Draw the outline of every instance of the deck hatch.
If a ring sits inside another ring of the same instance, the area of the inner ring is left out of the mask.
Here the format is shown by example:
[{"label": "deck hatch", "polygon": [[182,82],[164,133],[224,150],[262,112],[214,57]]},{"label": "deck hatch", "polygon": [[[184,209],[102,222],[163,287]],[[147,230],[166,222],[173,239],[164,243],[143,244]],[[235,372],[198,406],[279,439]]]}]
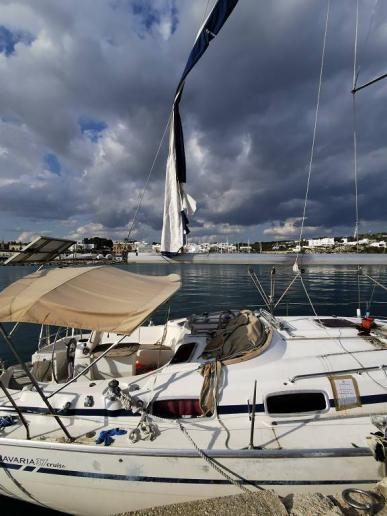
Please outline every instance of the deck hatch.
[{"label": "deck hatch", "polygon": [[331,318],[323,319],[319,318],[321,319],[315,319],[315,322],[326,327],[331,328],[353,328],[357,326],[351,321],[341,318]]}]

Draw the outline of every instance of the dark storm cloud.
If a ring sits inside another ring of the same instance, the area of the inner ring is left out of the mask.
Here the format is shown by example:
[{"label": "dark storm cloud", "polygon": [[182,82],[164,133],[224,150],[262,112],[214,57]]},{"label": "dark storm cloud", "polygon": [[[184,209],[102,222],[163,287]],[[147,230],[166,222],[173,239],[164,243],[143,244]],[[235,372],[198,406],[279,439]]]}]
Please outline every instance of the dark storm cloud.
[{"label": "dark storm cloud", "polygon": [[[9,225],[13,218],[45,219],[56,229],[68,219],[62,231],[81,236],[88,230],[123,236],[135,210],[167,120],[174,91],[202,19],[207,1],[131,0],[65,2],[14,0],[1,0],[0,25],[12,34],[30,34],[28,43],[15,40],[10,55],[0,54],[0,209]],[[298,226],[304,199],[314,117],[327,0],[242,0],[187,80],[181,107],[187,149],[187,190],[197,199],[199,209],[191,223],[194,238],[227,235],[237,238],[254,227],[269,228],[267,235],[285,236]],[[331,2],[331,8],[320,109],[306,226],[311,234],[351,231],[354,225],[354,197],[351,90],[354,31],[354,1]],[[387,118],[385,114],[387,81],[358,94],[359,181],[361,230],[380,226],[386,218],[385,188]],[[387,5],[379,0],[361,1],[359,45],[359,83],[387,70]],[[144,198],[136,236],[151,239],[159,238],[167,141],[166,137]],[[250,238],[262,238],[255,231]]]}]

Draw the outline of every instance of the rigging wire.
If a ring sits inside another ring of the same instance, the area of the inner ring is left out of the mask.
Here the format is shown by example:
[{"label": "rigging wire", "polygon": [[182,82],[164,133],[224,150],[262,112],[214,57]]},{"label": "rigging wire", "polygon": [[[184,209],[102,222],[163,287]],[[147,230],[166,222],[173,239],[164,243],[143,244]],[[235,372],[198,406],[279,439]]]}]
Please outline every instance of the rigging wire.
[{"label": "rigging wire", "polygon": [[[381,76],[357,88],[357,82],[360,71],[360,67],[358,63],[358,45],[359,23],[359,0],[356,0],[355,32],[354,47],[353,56],[354,54],[353,71],[352,98],[353,120],[353,141],[355,198],[355,219],[354,238],[356,238],[356,253],[359,254],[359,213],[358,190],[358,168],[357,145],[357,116],[356,95],[357,91],[386,77],[387,74]],[[374,22],[377,5],[379,0],[376,0],[370,20],[365,42],[365,46],[368,42]],[[362,271],[359,263],[357,269],[357,282],[358,304],[358,309],[360,312],[361,302],[361,287],[360,278]],[[373,288],[369,303],[369,307],[372,301],[375,288],[376,285],[387,291],[387,288],[376,280],[367,274],[363,273],[369,280],[373,282]]]},{"label": "rigging wire", "polygon": [[253,270],[249,268],[248,273],[254,285],[258,291],[262,298],[267,308],[270,309],[270,301],[257,275]]},{"label": "rigging wire", "polygon": [[203,17],[201,23],[199,27],[199,31],[200,29],[200,28],[203,24],[204,23],[208,12],[208,8],[209,6],[210,0],[207,0],[207,2],[204,12]]},{"label": "rigging wire", "polygon": [[[378,7],[379,0],[376,0],[370,17],[368,29],[363,46],[362,53],[364,54],[369,42],[371,32],[373,28],[376,15],[377,5]],[[387,73],[383,74],[375,77],[375,78],[368,81],[352,89],[351,93],[355,93],[386,78],[387,77]],[[358,59],[356,75],[356,81],[357,83],[360,73],[361,67],[359,63],[359,59]],[[360,50],[358,53],[360,54]]]},{"label": "rigging wire", "polygon": [[[318,315],[310,296],[305,285],[301,275],[300,276],[300,280],[304,290],[313,312],[315,316],[327,335],[327,336],[331,338],[330,334]],[[336,339],[339,344],[346,354],[350,355],[363,369],[366,366],[357,358],[353,352],[346,348],[342,342],[340,335]],[[373,382],[387,392],[387,386],[381,383],[372,376],[369,372],[365,371],[365,373],[369,378]],[[381,287],[387,289],[387,288],[380,284]],[[341,330],[339,330],[339,335],[341,334]]]},{"label": "rigging wire", "polygon": [[142,205],[142,202],[152,174],[155,165],[159,154],[169,125],[171,120],[172,114],[172,110],[167,121],[164,130],[155,155],[153,161],[143,188],[141,193],[140,193],[138,202],[131,224],[128,233],[127,239],[129,240],[135,224],[137,217],[139,211]]},{"label": "rigging wire", "polygon": [[[355,34],[353,56],[354,54],[353,67],[352,100],[353,118],[353,140],[354,172],[355,194],[355,219],[354,238],[356,238],[356,253],[359,254],[359,218],[358,195],[358,171],[357,148],[357,122],[356,99],[356,86],[358,74],[357,56],[358,50],[358,38],[359,16],[359,0],[356,0]],[[357,274],[358,312],[360,312],[361,306],[360,270],[360,266],[358,263]]]},{"label": "rigging wire", "polygon": [[297,273],[293,278],[289,285],[288,286],[284,291],[277,301],[274,305],[274,309],[276,308],[285,296],[292,286],[293,284],[296,280],[301,274],[302,273]]},{"label": "rigging wire", "polygon": [[321,60],[318,86],[314,121],[312,141],[309,160],[307,180],[304,202],[301,224],[296,257],[293,269],[296,274],[277,302],[274,306],[275,309],[299,276],[303,284],[301,275],[302,271],[298,266],[298,262],[301,251],[301,244],[303,236],[308,201],[312,170],[315,151],[318,119],[321,94],[323,76],[325,60],[327,35],[328,31],[330,11],[330,0],[327,0],[327,7],[326,11]]},{"label": "rigging wire", "polygon": [[387,287],[380,283],[369,275],[363,272],[364,276],[368,278],[370,280],[375,284],[383,289],[387,291]]},{"label": "rigging wire", "polygon": [[373,283],[370,296],[366,306],[367,306],[367,311],[370,312],[373,301],[376,285],[374,284]]},{"label": "rigging wire", "polygon": [[324,68],[326,45],[327,36],[329,20],[330,8],[330,0],[327,0],[327,7],[323,42],[321,62],[318,88],[313,132],[312,142],[309,163],[308,169],[308,173],[305,197],[300,231],[299,242],[296,259],[295,263],[297,264],[299,256],[301,249],[301,243],[303,235],[307,204],[308,200],[313,161],[314,157],[315,146],[317,130],[317,126],[319,110],[321,91],[323,72]]},{"label": "rigging wire", "polygon": [[[379,0],[375,0],[374,6],[373,6],[369,21],[368,29],[361,49],[359,52],[360,57],[364,56],[366,50],[368,46],[371,33],[374,27],[376,15],[376,11],[379,3]],[[356,76],[356,83],[359,77],[361,66],[359,63],[360,60],[358,60]],[[359,89],[358,87],[357,90]]]}]

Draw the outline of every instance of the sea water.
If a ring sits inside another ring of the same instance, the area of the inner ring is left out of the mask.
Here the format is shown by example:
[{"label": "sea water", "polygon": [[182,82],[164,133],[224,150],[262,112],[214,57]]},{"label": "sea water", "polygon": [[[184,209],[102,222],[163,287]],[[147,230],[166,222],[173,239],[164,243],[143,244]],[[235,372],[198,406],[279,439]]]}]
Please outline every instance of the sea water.
[{"label": "sea water", "polygon": [[[380,283],[387,286],[387,267],[379,266],[363,267],[361,274],[355,266],[309,266],[302,275],[303,283],[297,278],[274,312],[279,315],[313,315],[313,310],[310,301],[318,315],[355,316],[359,302],[363,314],[368,310],[373,316],[387,317],[387,292],[367,279],[366,274],[372,277]],[[202,265],[180,264],[132,264],[118,266],[130,272],[148,275],[164,275],[174,273],[181,275],[182,285],[181,290],[151,316],[153,323],[158,324],[170,319],[206,312],[230,309],[250,309],[265,308],[265,304],[251,279],[246,265]],[[252,267],[268,296],[272,290],[276,301],[285,291],[294,277],[291,267],[279,266],[274,270],[269,266],[262,265]],[[31,354],[36,348],[39,329],[37,325],[18,325],[14,340],[23,359],[30,360]],[[37,267],[27,266],[0,266],[0,290],[27,274],[35,271]],[[8,363],[14,362],[5,345],[0,347],[0,356]]]},{"label": "sea water", "polygon": [[[174,297],[152,315],[153,323],[164,323],[168,317],[174,318],[211,311],[247,308],[251,309],[266,308],[249,275],[247,266],[243,265],[133,264],[119,266],[125,270],[141,274],[151,275],[180,274],[182,281],[182,288]],[[387,317],[387,292],[374,284],[363,274],[359,275],[356,267],[332,266],[314,266],[307,268],[303,274],[303,281],[311,301],[318,315],[355,316],[359,301],[363,314],[368,309],[374,316]],[[262,266],[253,267],[267,295],[274,285],[274,298],[278,300],[281,295],[287,288],[294,277],[294,273],[290,267],[276,267],[274,272],[270,266]],[[292,315],[313,314],[313,310],[300,280],[298,278],[289,290],[276,310],[279,315]],[[20,325],[15,333],[15,342],[23,359],[30,360],[31,354],[36,348],[39,329],[36,325]],[[0,266],[0,290],[27,274],[35,271],[37,267],[21,266]],[[1,505],[16,512],[27,511],[31,514],[55,515],[60,513],[2,497],[0,498]],[[363,268],[363,272],[374,278],[380,283],[387,286],[387,267],[373,266]],[[13,360],[4,343],[0,348],[0,357],[12,364]]]}]

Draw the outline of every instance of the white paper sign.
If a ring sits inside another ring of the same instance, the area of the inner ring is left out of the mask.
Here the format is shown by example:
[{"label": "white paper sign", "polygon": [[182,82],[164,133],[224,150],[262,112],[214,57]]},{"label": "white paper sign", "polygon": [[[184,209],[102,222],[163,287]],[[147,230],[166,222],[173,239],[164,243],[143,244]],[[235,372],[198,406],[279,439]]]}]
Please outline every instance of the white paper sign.
[{"label": "white paper sign", "polygon": [[351,376],[343,376],[339,377],[331,377],[330,379],[334,395],[335,401],[335,405],[337,410],[342,410],[356,407],[361,406],[361,402],[358,387],[355,379]]}]

